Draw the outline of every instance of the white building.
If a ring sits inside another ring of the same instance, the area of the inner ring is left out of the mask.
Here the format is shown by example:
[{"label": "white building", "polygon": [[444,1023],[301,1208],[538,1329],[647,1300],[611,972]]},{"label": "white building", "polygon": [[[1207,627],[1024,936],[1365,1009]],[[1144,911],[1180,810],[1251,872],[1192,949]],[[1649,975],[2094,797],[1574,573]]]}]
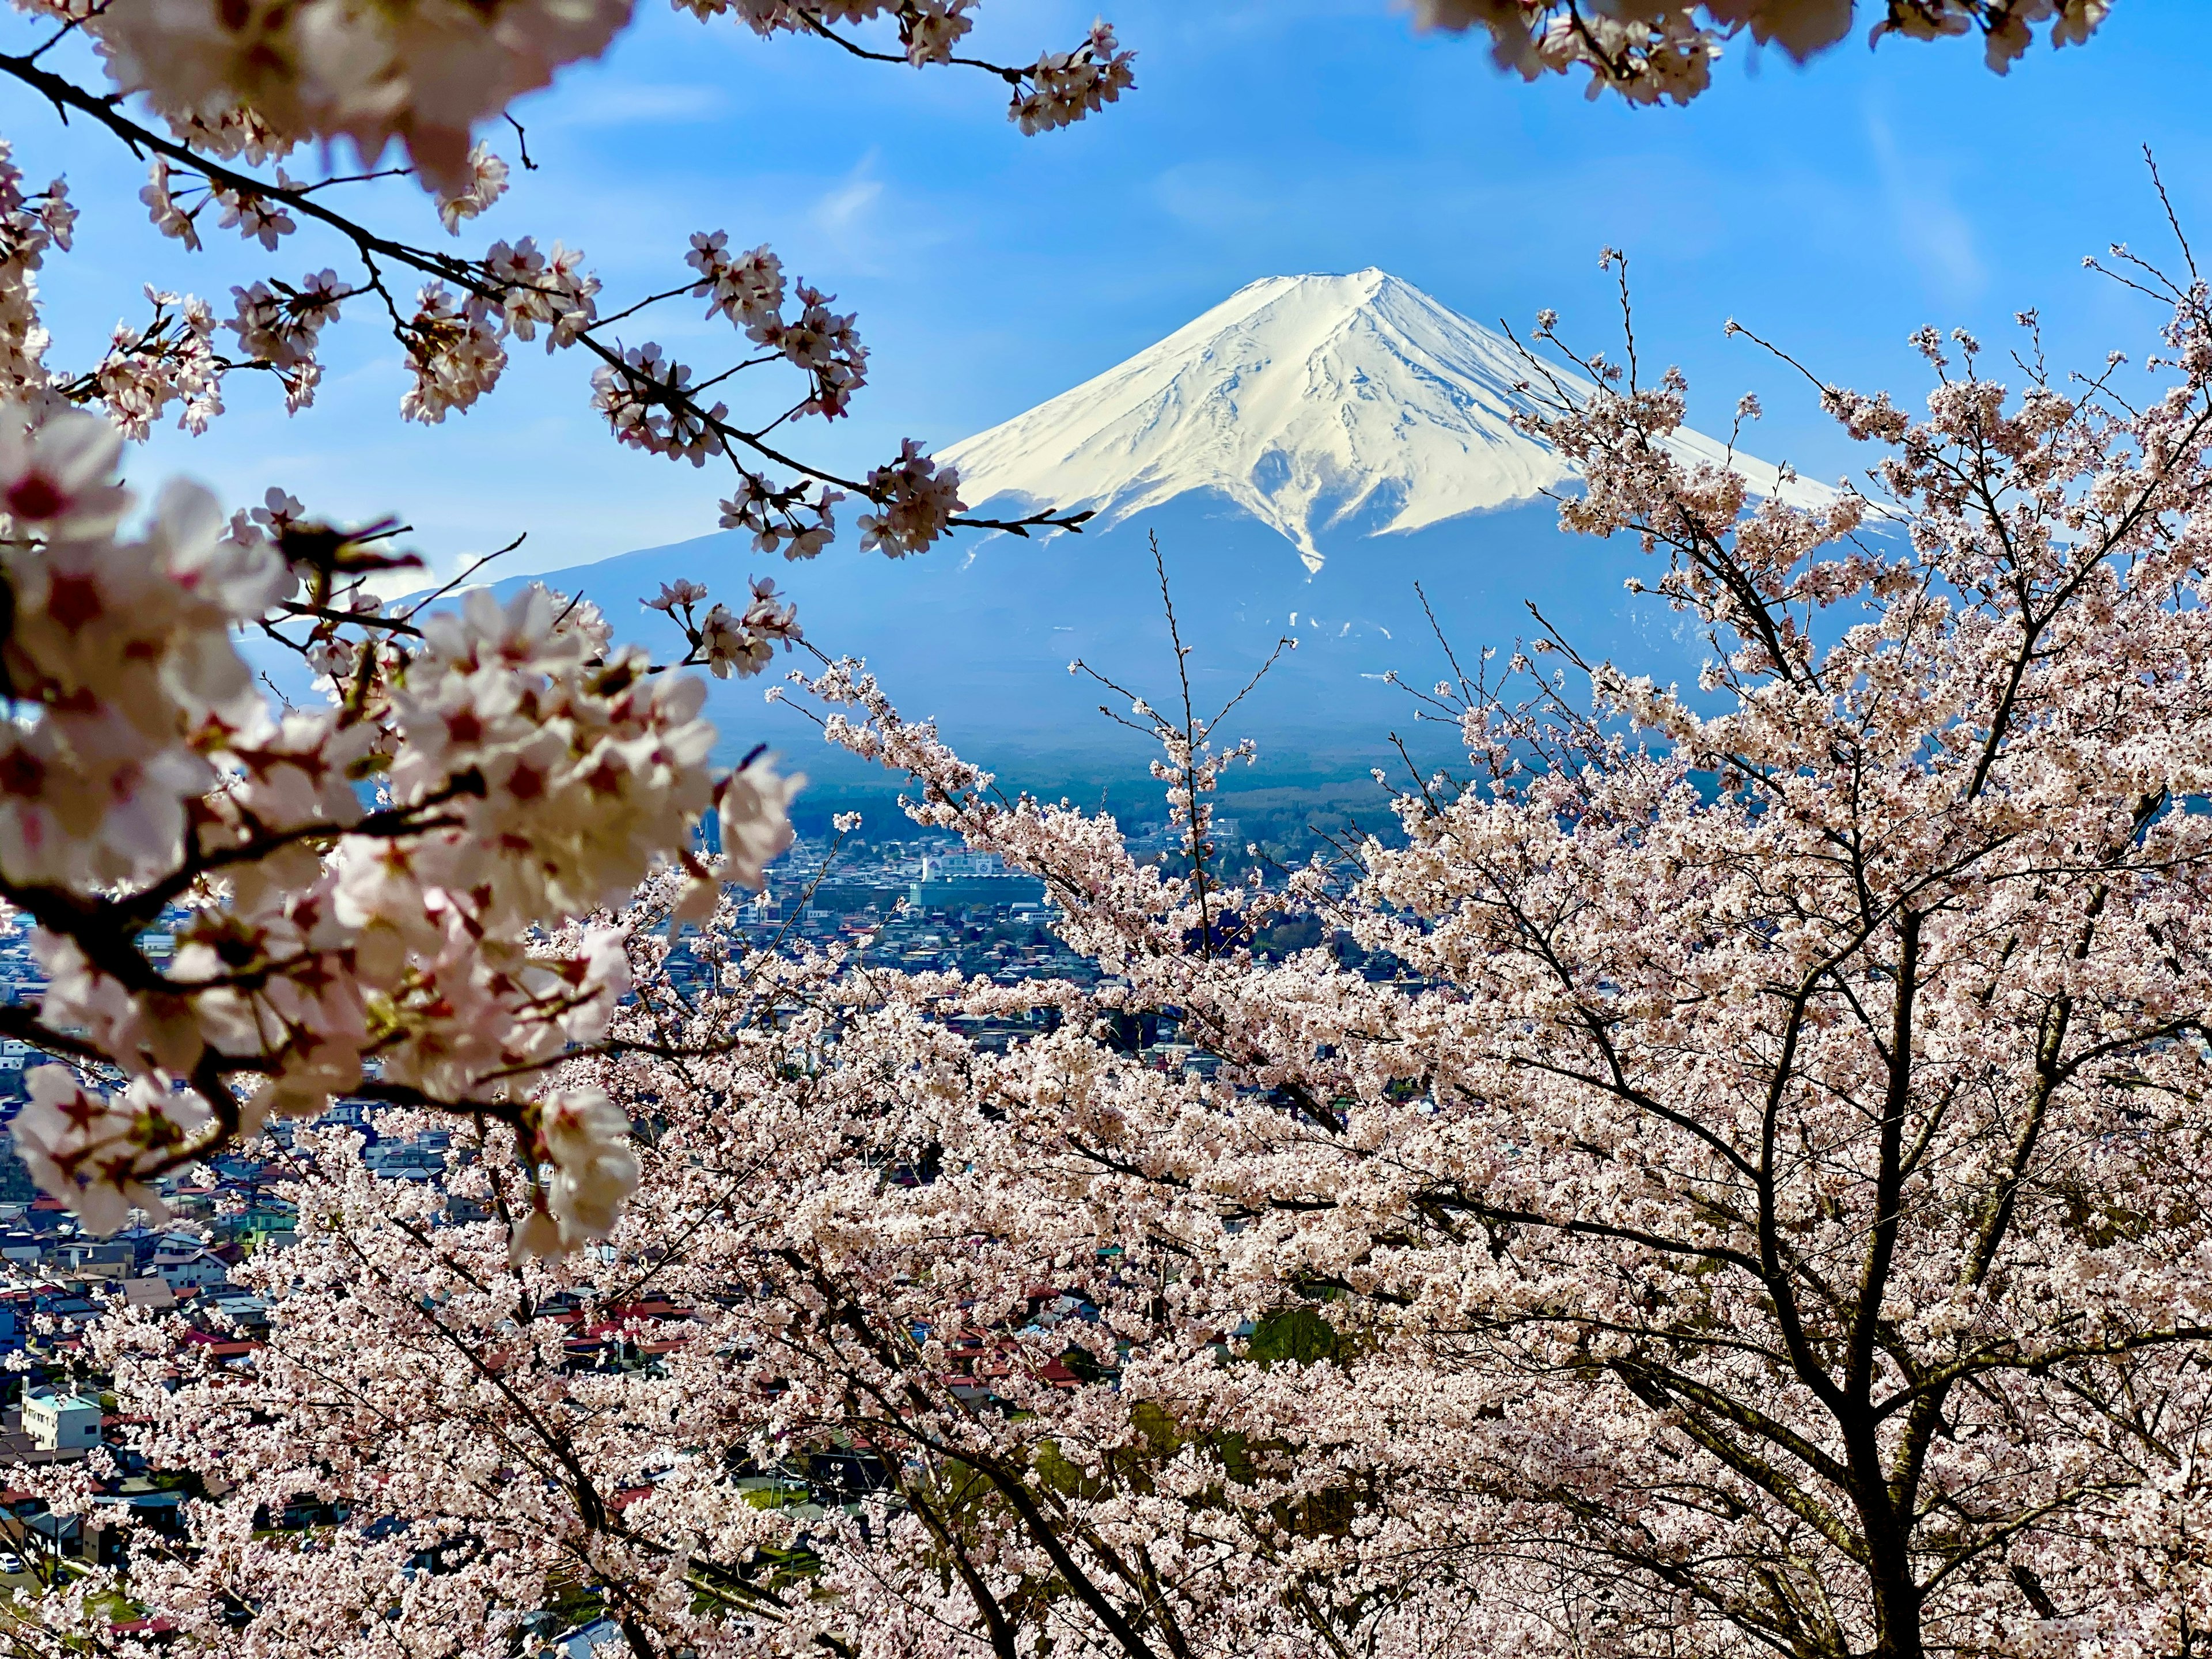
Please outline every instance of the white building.
[{"label": "white building", "polygon": [[445,1174],[446,1162],[443,1148],[423,1142],[380,1141],[362,1149],[362,1165],[372,1174],[386,1179],[428,1182]]},{"label": "white building", "polygon": [[36,1449],[49,1451],[91,1448],[100,1443],[103,1411],[98,1401],[80,1396],[37,1393],[26,1395],[22,1410],[23,1430],[30,1435]]},{"label": "white building", "polygon": [[206,1287],[228,1283],[229,1266],[204,1247],[196,1247],[188,1251],[165,1247],[154,1256],[150,1272],[167,1282],[174,1293],[193,1286]]}]

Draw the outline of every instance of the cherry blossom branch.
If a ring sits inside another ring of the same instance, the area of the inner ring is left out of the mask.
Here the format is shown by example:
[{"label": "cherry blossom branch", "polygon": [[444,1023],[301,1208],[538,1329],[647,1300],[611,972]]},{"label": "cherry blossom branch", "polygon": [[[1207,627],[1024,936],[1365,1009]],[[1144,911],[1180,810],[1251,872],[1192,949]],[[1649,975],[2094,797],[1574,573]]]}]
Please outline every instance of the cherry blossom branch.
[{"label": "cherry blossom branch", "polygon": [[[92,118],[141,157],[149,154],[194,174],[234,199],[276,204],[331,229],[351,244],[368,274],[366,289],[380,295],[392,318],[395,336],[419,366],[436,360],[463,337],[453,333],[466,321],[428,309],[408,319],[382,279],[380,262],[447,283],[502,315],[526,317],[520,331],[530,338],[529,310],[547,303],[546,279],[531,269],[528,241],[517,252],[514,274],[503,277],[493,271],[505,243],[486,261],[472,261],[402,243],[317,199],[316,191],[351,177],[304,184],[263,180],[125,115],[121,96],[95,94],[24,55],[0,54],[0,69],[68,116],[73,112]],[[595,319],[586,309],[577,322],[556,320],[550,343],[580,345],[601,362],[602,398],[626,441],[647,437],[664,420],[685,434],[684,449],[696,456],[702,441],[727,457],[748,483],[737,499],[744,504],[763,488],[739,457],[750,456],[901,514],[922,473],[915,474],[911,448],[902,468],[852,478],[800,460],[766,436],[792,412],[758,430],[739,425],[700,398],[722,375],[694,388],[661,363],[655,349],[628,351],[602,331],[644,307],[705,285],[669,289],[611,317]],[[897,531],[900,551],[917,550],[945,528],[970,528],[1025,535],[1036,529],[1076,530],[1091,515],[1046,509],[1009,520],[963,515],[956,502]],[[314,297],[311,314],[335,315],[343,294],[326,289]],[[729,374],[781,360],[781,352],[738,363]],[[213,356],[206,372],[218,374],[242,361]],[[442,418],[441,392],[425,407],[426,418]],[[289,362],[247,361],[256,366],[289,374]],[[731,508],[733,520],[760,527],[742,507]],[[95,385],[88,380],[72,383],[80,396],[92,396]],[[464,386],[456,394],[464,407],[480,389]],[[841,392],[824,408],[833,416],[842,405]],[[609,404],[605,386],[619,390]],[[574,303],[555,292],[556,304]]]}]

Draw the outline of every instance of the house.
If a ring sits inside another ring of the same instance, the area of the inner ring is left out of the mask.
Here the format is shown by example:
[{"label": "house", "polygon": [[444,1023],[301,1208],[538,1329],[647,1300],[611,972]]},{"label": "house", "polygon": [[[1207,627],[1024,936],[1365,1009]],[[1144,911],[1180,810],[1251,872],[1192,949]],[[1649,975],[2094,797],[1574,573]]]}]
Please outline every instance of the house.
[{"label": "house", "polygon": [[57,1559],[81,1558],[83,1541],[82,1517],[76,1515],[56,1515],[50,1512],[30,1516],[23,1524],[23,1542],[32,1550]]},{"label": "house", "polygon": [[124,1480],[120,1492],[94,1496],[91,1500],[95,1511],[103,1511],[109,1516],[127,1518],[167,1539],[182,1540],[187,1535],[182,1516],[182,1492],[153,1489],[147,1476]]},{"label": "house", "polygon": [[238,1286],[227,1286],[220,1291],[208,1291],[195,1301],[195,1308],[204,1310],[226,1331],[234,1327],[265,1331],[269,1325],[272,1303],[269,1299]]},{"label": "house", "polygon": [[434,1146],[412,1142],[380,1141],[365,1148],[361,1155],[363,1166],[373,1175],[386,1179],[414,1182],[431,1182],[445,1175],[446,1158],[443,1150]]},{"label": "house", "polygon": [[51,1283],[33,1290],[29,1301],[34,1324],[40,1315],[54,1322],[48,1330],[34,1330],[35,1346],[52,1346],[57,1341],[74,1338],[105,1316],[105,1307],[70,1285],[58,1285]]},{"label": "house", "polygon": [[113,1526],[94,1525],[88,1535],[84,1515],[46,1513],[33,1516],[23,1523],[24,1542],[30,1551],[59,1560],[89,1560],[107,1567],[122,1565],[125,1559],[124,1533]]},{"label": "house", "polygon": [[103,1411],[99,1401],[74,1395],[62,1395],[42,1392],[26,1395],[22,1410],[22,1425],[38,1449],[48,1451],[87,1449],[100,1444]]},{"label": "house", "polygon": [[181,1340],[204,1352],[211,1362],[223,1368],[249,1367],[263,1345],[259,1342],[225,1334],[189,1328],[180,1334]]},{"label": "house", "polygon": [[296,1206],[285,1200],[258,1193],[249,1199],[238,1224],[234,1241],[250,1252],[288,1247],[296,1241]]},{"label": "house", "polygon": [[196,1245],[187,1251],[166,1246],[154,1256],[152,1274],[164,1281],[174,1293],[193,1287],[204,1288],[228,1283],[229,1266],[207,1247]]},{"label": "house", "polygon": [[187,1255],[207,1244],[208,1239],[198,1231],[190,1227],[173,1227],[152,1237],[151,1255],[173,1257]]},{"label": "house", "polygon": [[130,1277],[133,1253],[127,1241],[86,1239],[72,1239],[57,1245],[52,1255],[56,1267],[76,1278],[120,1280]]},{"label": "house", "polygon": [[128,1307],[143,1307],[159,1311],[173,1309],[178,1304],[175,1291],[167,1281],[157,1276],[128,1279],[123,1282],[125,1304]]}]

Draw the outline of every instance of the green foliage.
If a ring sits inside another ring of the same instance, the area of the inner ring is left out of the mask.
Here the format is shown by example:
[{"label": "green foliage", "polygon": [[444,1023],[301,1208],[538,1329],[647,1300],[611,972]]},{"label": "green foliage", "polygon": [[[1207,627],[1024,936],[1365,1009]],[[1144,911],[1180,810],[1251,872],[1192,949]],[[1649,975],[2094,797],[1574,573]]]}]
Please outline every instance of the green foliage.
[{"label": "green foliage", "polygon": [[1037,1474],[1049,1489],[1061,1495],[1094,1500],[1103,1495],[1108,1487],[1105,1479],[1088,1474],[1062,1455],[1055,1443],[1048,1441],[1038,1447],[1033,1461]]},{"label": "green foliage", "polygon": [[1293,1363],[1303,1368],[1335,1357],[1340,1345],[1339,1334],[1318,1311],[1306,1307],[1294,1307],[1270,1314],[1258,1322],[1247,1348],[1249,1359],[1263,1364]]}]

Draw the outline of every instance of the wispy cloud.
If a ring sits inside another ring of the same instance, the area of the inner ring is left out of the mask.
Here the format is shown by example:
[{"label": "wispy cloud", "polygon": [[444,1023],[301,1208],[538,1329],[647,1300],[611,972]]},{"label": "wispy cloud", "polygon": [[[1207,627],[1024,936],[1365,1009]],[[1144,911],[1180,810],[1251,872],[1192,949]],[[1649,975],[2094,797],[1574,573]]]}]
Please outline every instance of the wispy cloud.
[{"label": "wispy cloud", "polygon": [[872,154],[851,174],[817,199],[810,216],[816,228],[841,244],[848,244],[866,230],[884,193],[883,181],[872,176]]},{"label": "wispy cloud", "polygon": [[535,117],[534,123],[565,130],[628,127],[698,123],[716,118],[728,113],[732,99],[726,89],[704,83],[627,83],[610,79],[580,85],[571,96],[550,100]]},{"label": "wispy cloud", "polygon": [[964,233],[960,223],[929,189],[896,179],[887,185],[880,154],[872,148],[840,177],[817,184],[817,191],[803,210],[803,234],[787,238],[793,246],[805,245],[810,272],[836,270],[840,285],[854,277],[890,278],[912,270],[914,262]]},{"label": "wispy cloud", "polygon": [[1977,299],[1987,286],[1988,275],[1972,224],[1954,198],[1947,159],[1923,145],[1902,145],[1881,110],[1869,108],[1867,119],[1868,135],[1879,181],[1902,252],[1917,267],[1929,284],[1948,299]]}]

